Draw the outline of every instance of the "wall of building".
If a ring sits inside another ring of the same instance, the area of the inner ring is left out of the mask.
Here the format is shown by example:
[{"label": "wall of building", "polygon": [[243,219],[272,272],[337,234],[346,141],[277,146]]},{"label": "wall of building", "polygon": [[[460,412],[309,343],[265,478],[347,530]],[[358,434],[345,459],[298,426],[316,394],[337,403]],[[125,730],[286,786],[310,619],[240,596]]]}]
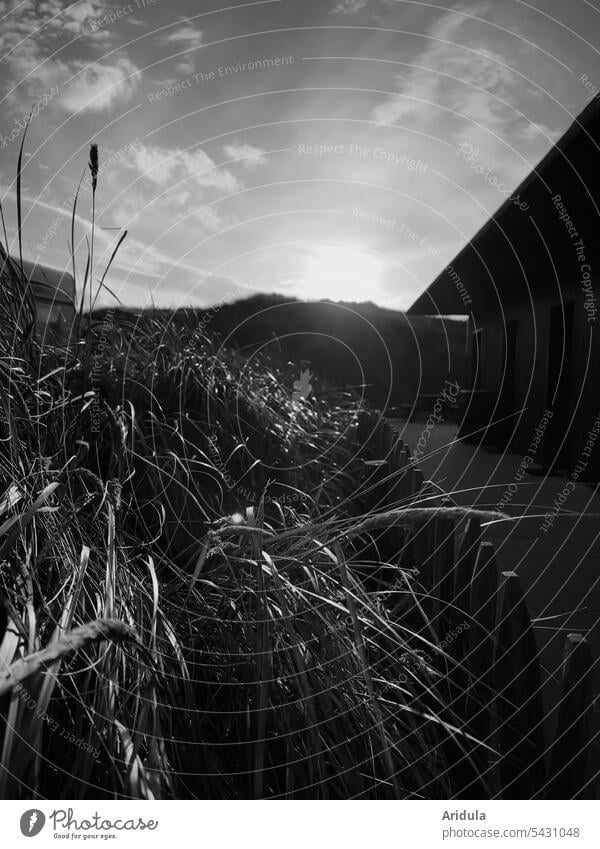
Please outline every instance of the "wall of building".
[{"label": "wall of building", "polygon": [[[476,431],[481,431],[473,441],[488,447],[524,455],[530,447],[547,409],[552,411],[551,425],[543,425],[545,442],[535,448],[535,461],[546,467],[553,467],[568,473],[584,461],[586,467],[579,473],[580,479],[600,481],[600,445],[592,451],[586,448],[592,430],[600,416],[600,393],[597,380],[600,369],[599,329],[591,322],[585,304],[589,302],[577,281],[563,281],[562,298],[551,291],[536,297],[532,305],[510,300],[503,306],[502,315],[487,315],[481,323],[479,389],[489,394],[488,402],[475,405],[463,424],[461,435]],[[506,327],[510,321],[518,321],[514,393],[512,410],[519,413],[507,424],[493,424],[510,410],[502,409],[502,396],[506,380]],[[571,346],[564,350],[569,334],[568,326],[557,336],[551,325],[551,311],[554,307],[565,313],[571,327]],[[562,382],[550,381],[552,351],[558,358],[563,351]],[[558,398],[551,398],[556,384],[559,389]]]},{"label": "wall of building", "polygon": [[[584,459],[583,479],[600,480],[600,447],[589,450],[590,433],[600,415],[600,393],[595,379],[600,372],[600,354],[597,337],[600,332],[600,319],[596,297],[600,298],[600,169],[600,107],[596,102],[585,113],[584,126],[570,131],[561,142],[561,146],[517,191],[527,208],[505,205],[452,263],[472,297],[471,326],[482,328],[480,386],[490,397],[475,404],[461,433],[484,427],[483,445],[522,453],[526,452],[550,402],[548,394],[549,374],[555,374],[559,389],[545,437],[547,447],[539,459],[550,467],[554,454],[560,454],[553,464],[568,475]],[[525,408],[515,419],[515,428],[488,426],[502,411],[506,325],[515,319],[519,323],[516,350],[514,409]],[[454,295],[452,281],[441,275],[431,288],[436,303]],[[572,311],[568,316],[570,329],[565,335],[554,309],[569,311],[569,303]],[[567,363],[563,362],[563,381],[558,380],[561,350],[571,340]]]}]

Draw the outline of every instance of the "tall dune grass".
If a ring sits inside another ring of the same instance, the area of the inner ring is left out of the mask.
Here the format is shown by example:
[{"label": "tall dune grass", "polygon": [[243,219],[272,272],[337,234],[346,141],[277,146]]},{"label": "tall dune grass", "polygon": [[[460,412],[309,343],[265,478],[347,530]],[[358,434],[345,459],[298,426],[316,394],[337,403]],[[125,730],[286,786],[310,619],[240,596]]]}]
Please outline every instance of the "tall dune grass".
[{"label": "tall dune grass", "polygon": [[19,312],[3,310],[0,332],[0,797],[101,798],[450,798],[454,792],[448,757],[462,757],[468,770],[472,742],[462,736],[438,685],[435,668],[419,662],[418,649],[440,658],[440,650],[418,631],[418,588],[412,573],[394,566],[393,606],[383,594],[368,592],[352,562],[359,540],[390,519],[361,513],[370,476],[355,446],[357,400],[348,394],[323,391],[310,401],[293,401],[287,366],[265,359],[246,362],[195,331],[193,313],[176,322],[158,314],[118,322],[96,313],[77,325],[68,347],[38,346],[32,326],[32,304]]}]

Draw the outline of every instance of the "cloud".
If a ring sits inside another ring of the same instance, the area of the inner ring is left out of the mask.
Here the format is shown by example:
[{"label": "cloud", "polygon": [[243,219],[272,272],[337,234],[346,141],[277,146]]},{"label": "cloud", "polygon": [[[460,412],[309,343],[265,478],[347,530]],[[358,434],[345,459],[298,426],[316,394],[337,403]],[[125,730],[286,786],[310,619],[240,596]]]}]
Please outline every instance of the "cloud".
[{"label": "cloud", "polygon": [[[462,15],[451,12],[440,17],[428,30],[425,49],[415,58],[414,66],[411,70],[396,77],[400,93],[386,100],[373,110],[373,117],[382,123],[393,123],[408,117],[418,119],[421,125],[432,123],[439,113],[430,104],[440,103],[449,107],[455,105],[464,106],[465,98],[480,96],[481,92],[470,93],[466,87],[456,83],[461,80],[482,87],[483,91],[496,90],[504,70],[496,65],[496,57],[479,46],[478,55],[465,49],[457,41],[469,24],[469,20]],[[482,6],[475,11],[484,12]]]},{"label": "cloud", "polygon": [[191,47],[201,45],[203,41],[203,32],[191,25],[184,25],[166,34],[159,35],[157,40],[159,44],[176,47],[189,48],[184,55],[178,57],[178,61],[175,66],[175,70],[179,77],[188,77],[194,73],[196,67],[195,62],[195,55]]},{"label": "cloud", "polygon": [[53,97],[52,105],[68,112],[100,112],[108,109],[116,103],[128,99],[136,90],[140,74],[138,69],[124,53],[110,62],[91,62],[85,59],[64,59],[60,57],[56,41],[70,41],[74,36],[91,34],[90,25],[102,11],[100,4],[89,0],[64,7],[60,0],[48,0],[35,4],[29,0],[11,0],[10,5],[2,4],[0,10],[5,12],[0,33],[0,49],[3,53],[5,70],[4,78],[8,104],[13,106],[35,98],[50,89],[58,88],[58,95]]},{"label": "cloud", "polygon": [[194,43],[198,45],[202,44],[203,32],[190,25],[186,25],[178,28],[169,33],[159,37],[159,42],[163,44],[185,44]]},{"label": "cloud", "polygon": [[190,76],[194,73],[195,69],[195,62],[193,56],[186,56],[179,62],[175,66],[175,71],[179,74],[186,78]]},{"label": "cloud", "polygon": [[[228,223],[218,208],[210,204],[210,190],[217,190],[228,195],[238,191],[244,186],[228,169],[218,165],[207,153],[200,149],[189,151],[140,143],[133,147],[125,164],[137,171],[139,178],[125,195],[137,196],[137,201],[129,202],[127,196],[119,205],[120,209],[138,220],[141,225],[145,217],[143,210],[151,211],[154,228],[169,230],[175,222],[181,222],[181,226],[191,228],[190,232],[197,236],[198,225],[205,231],[218,232]],[[262,152],[248,145],[242,147],[244,152],[248,149],[259,158]],[[124,181],[120,178],[121,188]]]},{"label": "cloud", "polygon": [[[428,31],[427,46],[415,58],[411,70],[397,76],[398,94],[388,98],[373,109],[372,118],[383,124],[409,120],[416,129],[434,132],[438,121],[444,120],[446,138],[450,129],[453,140],[464,139],[467,131],[477,132],[491,140],[490,131],[505,139],[509,134],[514,142],[519,138],[526,140],[532,137],[529,121],[512,108],[513,103],[521,104],[527,87],[522,78],[511,70],[511,56],[496,47],[485,25],[474,17],[485,17],[491,6],[487,3],[461,7],[437,18]],[[481,124],[487,132],[481,131],[475,124]],[[438,103],[443,109],[435,108]]]},{"label": "cloud", "polygon": [[67,81],[58,99],[59,104],[67,111],[74,112],[90,111],[97,112],[103,111],[108,109],[117,102],[128,100],[133,94],[137,86],[140,75],[138,68],[126,57],[121,57],[113,65],[91,64],[76,61],[72,65],[73,69],[80,68],[72,80]]},{"label": "cloud", "polygon": [[65,5],[64,0],[43,0],[35,5],[29,0],[21,2],[14,1],[6,8],[7,4],[0,5],[0,12],[4,6],[7,13],[2,26],[7,28],[9,37],[11,32],[19,31],[30,36],[34,34],[41,38],[59,36],[66,32],[72,35],[83,35],[89,33],[89,26],[102,12],[105,7],[102,3],[95,0],[82,0]]},{"label": "cloud", "polygon": [[58,89],[57,95],[52,98],[52,105],[70,113],[99,112],[107,110],[116,103],[128,100],[137,88],[141,74],[138,68],[125,56],[118,57],[113,63],[89,63],[82,60],[63,61],[59,59],[42,60],[36,53],[14,55],[10,64],[13,77],[17,82],[9,99],[13,104],[33,99],[50,90]]},{"label": "cloud", "polygon": [[223,219],[218,214],[213,207],[205,206],[200,206],[193,212],[191,217],[199,223],[205,229],[217,232],[223,227],[224,223]]},{"label": "cloud", "polygon": [[522,137],[527,140],[538,141],[542,138],[550,138],[554,143],[563,135],[563,130],[558,130],[540,122],[536,123],[532,122],[527,126],[523,127],[522,132]]},{"label": "cloud", "polygon": [[331,10],[331,14],[355,15],[366,9],[371,10],[375,13],[379,12],[383,7],[388,8],[393,5],[398,5],[397,0],[342,0]]},{"label": "cloud", "polygon": [[240,160],[240,164],[248,170],[253,170],[258,167],[266,164],[267,160],[263,149],[244,143],[234,142],[224,146],[224,151],[229,158],[235,160]]},{"label": "cloud", "polygon": [[208,156],[202,156],[202,163],[198,152],[194,158],[182,157],[182,151],[147,146],[136,140],[124,156],[102,174],[99,198],[107,203],[105,207],[99,207],[97,219],[108,226],[118,226],[136,233],[144,232],[151,239],[162,233],[169,243],[173,237],[177,237],[177,244],[173,244],[175,249],[182,244],[193,245],[198,237],[198,224],[204,231],[217,232],[227,223],[220,210],[221,193],[213,196],[211,190],[217,182],[220,188],[230,189],[239,187],[239,183],[217,166],[218,175],[209,186],[205,175],[198,174],[201,166],[214,165]]},{"label": "cloud", "polygon": [[216,188],[228,193],[236,192],[240,187],[238,180],[228,170],[218,166],[201,148],[194,151],[184,151],[177,148],[164,149],[158,146],[140,144],[133,149],[131,156],[134,165],[145,178],[162,187],[180,182],[184,185],[189,182],[201,188]]},{"label": "cloud", "polygon": [[62,29],[77,34],[87,34],[89,31],[89,26],[97,17],[101,12],[102,7],[101,4],[87,1],[83,2],[73,3],[63,10],[59,24]]},{"label": "cloud", "polygon": [[362,10],[369,4],[369,0],[343,0],[343,2],[338,3],[332,11],[332,14],[355,14]]}]

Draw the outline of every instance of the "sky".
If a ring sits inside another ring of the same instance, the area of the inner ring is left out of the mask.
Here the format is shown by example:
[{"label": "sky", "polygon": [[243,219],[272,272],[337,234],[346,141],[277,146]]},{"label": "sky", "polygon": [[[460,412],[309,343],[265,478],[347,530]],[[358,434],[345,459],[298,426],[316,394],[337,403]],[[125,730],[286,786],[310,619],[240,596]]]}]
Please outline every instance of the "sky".
[{"label": "sky", "polygon": [[25,138],[22,179],[23,248],[25,257],[61,269],[70,267],[72,206],[80,182],[75,221],[75,262],[81,279],[91,238],[92,194],[88,163],[90,143],[98,143],[100,165],[95,200],[93,275],[98,282],[124,230],[128,232],[107,274],[101,302],[138,306],[214,305],[258,293],[277,292],[298,298],[369,301],[394,309],[406,309],[533,168],[600,88],[600,0],[492,0],[428,3],[405,0],[249,0],[133,0],[129,3],[51,0],[0,1],[0,192],[10,251],[17,253],[16,172],[26,117],[33,112]]}]

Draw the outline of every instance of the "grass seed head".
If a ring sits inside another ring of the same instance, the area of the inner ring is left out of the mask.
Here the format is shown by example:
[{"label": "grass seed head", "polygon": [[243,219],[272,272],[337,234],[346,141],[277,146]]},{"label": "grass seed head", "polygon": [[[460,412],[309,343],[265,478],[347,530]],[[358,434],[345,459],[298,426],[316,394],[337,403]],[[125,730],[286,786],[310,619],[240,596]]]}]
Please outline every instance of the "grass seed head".
[{"label": "grass seed head", "polygon": [[90,153],[89,164],[92,180],[92,192],[96,191],[99,166],[98,145],[94,143],[90,145]]}]

